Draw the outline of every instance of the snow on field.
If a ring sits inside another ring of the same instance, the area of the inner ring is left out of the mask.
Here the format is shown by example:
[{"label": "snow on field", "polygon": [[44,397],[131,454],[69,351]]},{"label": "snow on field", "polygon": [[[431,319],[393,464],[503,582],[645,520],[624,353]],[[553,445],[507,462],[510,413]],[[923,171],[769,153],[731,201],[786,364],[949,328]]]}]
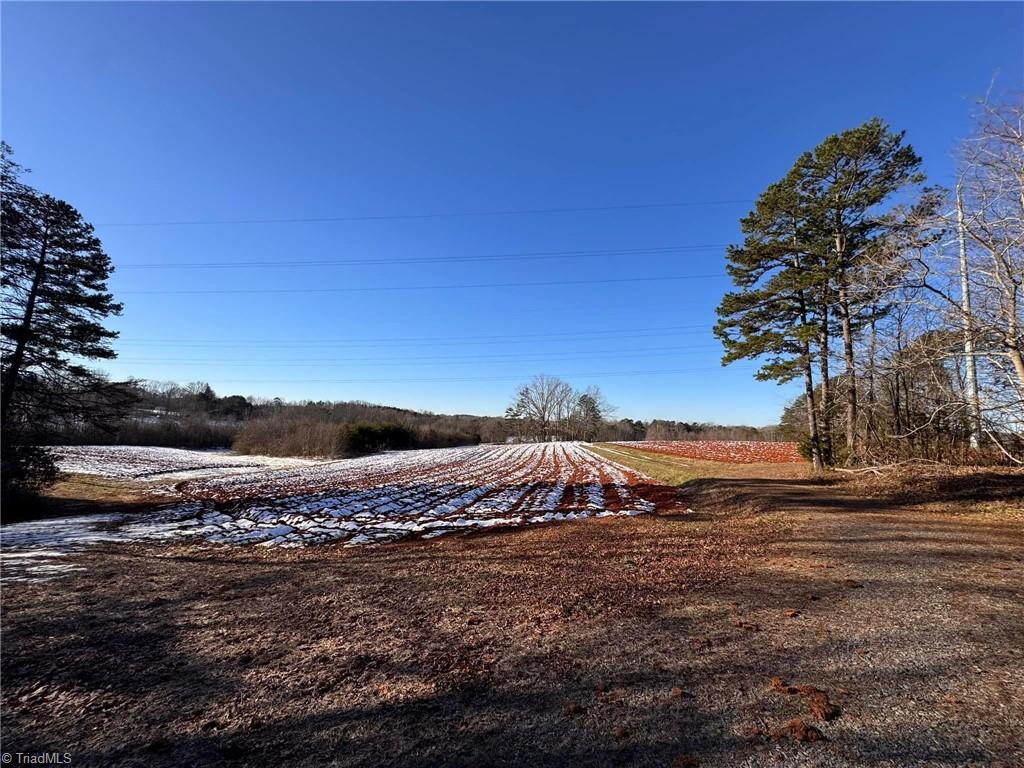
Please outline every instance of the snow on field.
[{"label": "snow on field", "polygon": [[40,581],[56,578],[68,572],[83,569],[77,565],[60,561],[68,555],[80,552],[90,545],[145,540],[151,535],[159,535],[196,512],[196,508],[189,509],[185,504],[172,509],[141,516],[118,514],[88,515],[13,523],[0,527],[0,573],[4,581]]},{"label": "snow on field", "polygon": [[797,444],[792,442],[740,441],[719,441],[698,440],[694,441],[623,441],[615,444],[655,453],[698,460],[706,460],[733,463],[786,463],[803,461],[797,451]]},{"label": "snow on field", "polygon": [[165,449],[68,449],[61,458],[63,467],[87,467],[91,473],[138,479],[163,478],[189,471],[220,471],[219,476],[199,476],[174,488],[180,502],[159,512],[141,516],[91,516],[13,524],[0,528],[0,561],[5,579],[56,577],[69,567],[52,560],[98,542],[193,541],[220,544],[294,547],[332,542],[354,545],[392,541],[410,536],[430,538],[457,531],[609,516],[632,516],[654,511],[655,504],[641,495],[640,489],[649,479],[574,442],[392,452],[355,459],[303,463],[276,469],[259,463],[260,457],[245,457],[239,465],[235,456]]},{"label": "snow on field", "polygon": [[273,467],[307,466],[318,462],[313,460],[259,456],[243,456],[223,451],[203,451],[155,447],[119,446],[66,446],[53,448],[57,456],[58,467],[62,472],[104,476],[112,478],[137,479],[183,480],[232,472],[244,472]]},{"label": "snow on field", "polygon": [[572,442],[510,446],[489,446],[390,453],[296,469],[196,481],[185,489],[186,496],[205,510],[194,518],[197,532],[181,527],[167,533],[168,537],[199,534],[214,542],[296,546],[342,539],[352,544],[389,541],[416,534],[432,537],[453,531],[615,514],[627,515],[653,511],[653,504],[635,493],[631,485],[641,478]]}]

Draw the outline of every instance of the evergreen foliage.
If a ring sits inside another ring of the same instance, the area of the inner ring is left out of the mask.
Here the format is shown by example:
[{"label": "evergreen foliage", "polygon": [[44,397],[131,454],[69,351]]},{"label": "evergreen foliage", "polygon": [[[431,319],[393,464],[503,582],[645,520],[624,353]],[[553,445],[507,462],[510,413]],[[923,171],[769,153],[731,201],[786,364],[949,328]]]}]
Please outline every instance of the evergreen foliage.
[{"label": "evergreen foliage", "polygon": [[72,205],[37,191],[20,180],[24,169],[13,160],[10,147],[5,143],[0,148],[0,193],[2,197],[2,304],[0,330],[2,433],[5,442],[3,484],[5,496],[17,487],[34,488],[53,476],[52,461],[45,450],[26,446],[27,435],[68,423],[86,423],[104,429],[131,400],[130,390],[87,368],[87,361],[116,357],[109,343],[118,335],[104,326],[104,321],[122,311],[106,287],[113,267],[93,229]]}]

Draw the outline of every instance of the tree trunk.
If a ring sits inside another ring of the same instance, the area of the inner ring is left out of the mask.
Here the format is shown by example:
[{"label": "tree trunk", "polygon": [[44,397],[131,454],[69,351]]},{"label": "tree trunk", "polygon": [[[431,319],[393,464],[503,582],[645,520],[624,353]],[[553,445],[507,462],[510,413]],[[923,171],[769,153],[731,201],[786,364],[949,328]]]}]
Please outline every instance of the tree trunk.
[{"label": "tree trunk", "polygon": [[1007,356],[1009,357],[1013,365],[1022,390],[1024,390],[1024,357],[1016,347],[1010,346]]},{"label": "tree trunk", "polygon": [[822,328],[819,334],[819,364],[821,380],[821,396],[819,404],[819,425],[821,436],[823,459],[827,464],[831,464],[833,460],[831,413],[831,397],[829,363],[830,347],[827,303],[825,304],[822,316]]},{"label": "tree trunk", "polygon": [[850,464],[856,461],[857,439],[857,406],[856,373],[853,342],[852,320],[847,285],[846,253],[847,245],[846,235],[843,230],[841,212],[836,210],[836,229],[834,235],[834,241],[838,273],[837,278],[837,302],[839,309],[846,374],[845,398],[846,402],[846,444],[847,450],[846,463]]},{"label": "tree trunk", "polygon": [[[876,416],[877,406],[875,374],[877,351],[877,327],[876,318],[873,316],[870,324],[870,339],[867,370],[867,397],[868,401],[867,414],[867,428],[865,437],[866,447],[869,454],[875,442],[876,432]],[[876,307],[872,307],[873,315],[876,310]]]},{"label": "tree trunk", "polygon": [[803,368],[805,384],[806,407],[813,467],[816,472],[821,472],[824,468],[821,451],[820,437],[818,432],[817,411],[815,404],[814,386],[809,344],[805,344],[805,362]]},{"label": "tree trunk", "polygon": [[[820,434],[819,434],[814,392],[812,359],[809,341],[803,341],[803,370],[805,385],[806,407],[813,467],[815,472],[821,472],[824,468],[824,463],[822,455]],[[799,303],[801,324],[806,327],[807,323],[807,313],[805,296],[802,289],[797,294]],[[799,266],[799,261],[797,257],[795,266]]]},{"label": "tree trunk", "polygon": [[963,334],[963,341],[966,375],[966,392],[970,413],[970,431],[969,440],[971,448],[977,449],[982,435],[982,426],[973,338],[971,301],[966,242],[966,233],[962,192],[962,180],[958,179],[956,187],[956,199],[958,230]]},{"label": "tree trunk", "polygon": [[1013,365],[1018,379],[1019,391],[1024,393],[1024,361],[1019,344],[1020,334],[1019,326],[1018,293],[1016,284],[1009,280],[1010,284],[1006,291],[1007,309],[1007,332],[1005,336],[1005,343],[1007,354]]},{"label": "tree trunk", "polygon": [[12,353],[0,396],[0,408],[5,432],[10,418],[10,408],[24,362],[25,351],[30,333],[36,304],[41,286],[46,273],[46,262],[48,247],[48,227],[43,233],[38,260],[36,264],[33,279],[27,299],[24,315],[18,329],[18,335],[14,352]]},{"label": "tree trunk", "polygon": [[847,464],[853,463],[856,459],[857,443],[857,401],[856,374],[851,313],[845,284],[841,282],[839,288],[838,295],[846,371],[846,385],[845,389],[846,409],[846,430]]}]

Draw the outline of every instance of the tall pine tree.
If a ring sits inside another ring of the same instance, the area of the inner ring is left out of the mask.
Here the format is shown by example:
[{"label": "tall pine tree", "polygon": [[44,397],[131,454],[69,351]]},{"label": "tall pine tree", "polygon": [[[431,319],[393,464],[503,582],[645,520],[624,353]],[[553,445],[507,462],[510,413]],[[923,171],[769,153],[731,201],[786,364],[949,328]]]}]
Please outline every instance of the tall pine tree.
[{"label": "tall pine tree", "polygon": [[868,298],[870,291],[858,291],[867,257],[887,233],[888,219],[883,205],[902,189],[924,180],[919,168],[922,162],[911,146],[904,144],[904,132],[893,132],[880,118],[874,118],[859,127],[828,137],[813,150],[800,157],[792,171],[800,196],[800,204],[808,223],[808,245],[827,268],[828,279],[820,284],[821,315],[826,328],[819,341],[821,360],[827,367],[830,332],[827,325],[831,314],[838,319],[845,365],[843,395],[845,403],[846,450],[847,462],[857,458],[858,413],[857,392],[858,369],[854,345],[858,331],[878,317],[876,302]]},{"label": "tall pine tree", "polygon": [[54,476],[52,462],[46,453],[30,445],[50,425],[74,421],[105,425],[129,397],[124,389],[84,365],[87,360],[115,358],[110,342],[118,335],[102,325],[104,320],[122,310],[105,286],[113,268],[90,224],[70,204],[38,192],[20,180],[23,170],[11,157],[10,147],[4,143],[0,151],[2,195],[2,303],[0,331],[0,384],[5,494],[18,484],[33,486]]},{"label": "tall pine tree", "polygon": [[804,382],[811,457],[816,470],[821,470],[824,464],[815,399],[812,344],[818,336],[821,326],[814,313],[813,295],[822,277],[820,266],[807,244],[808,226],[794,175],[790,174],[780,182],[772,185],[759,197],[752,212],[740,222],[745,236],[743,245],[729,247],[727,270],[739,290],[725,294],[717,310],[719,318],[714,331],[725,347],[724,364],[747,358],[762,359],[762,366],[756,375],[758,379],[785,383],[801,376]]}]

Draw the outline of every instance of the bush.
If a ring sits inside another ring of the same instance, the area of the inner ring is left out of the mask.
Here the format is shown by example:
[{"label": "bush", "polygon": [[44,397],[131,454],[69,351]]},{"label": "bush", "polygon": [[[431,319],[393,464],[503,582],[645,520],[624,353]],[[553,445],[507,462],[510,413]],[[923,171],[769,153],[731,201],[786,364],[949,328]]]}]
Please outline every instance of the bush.
[{"label": "bush", "polygon": [[800,457],[809,462],[813,460],[812,443],[810,435],[802,435],[797,442],[797,451]]},{"label": "bush", "polygon": [[377,452],[383,450],[398,450],[412,448],[414,444],[413,433],[408,429],[397,423],[387,424],[364,424],[346,425],[344,436],[344,455],[362,455]]},{"label": "bush", "polygon": [[[841,442],[833,441],[832,446],[832,456],[823,455],[823,461],[826,466],[842,466],[845,462],[848,455],[845,444]],[[805,460],[809,462],[813,460],[811,439],[809,434],[803,434],[797,441],[797,453]],[[822,446],[824,451],[825,446]]]},{"label": "bush", "polygon": [[5,505],[19,498],[36,492],[55,481],[58,474],[53,454],[45,448],[37,446],[11,444],[9,440],[4,440],[0,454],[0,472],[2,472],[2,500]]},{"label": "bush", "polygon": [[244,423],[231,446],[240,453],[284,456],[327,457],[343,455],[346,448],[343,432],[343,425],[317,421],[272,418]]},{"label": "bush", "polygon": [[348,423],[312,418],[296,418],[285,414],[264,419],[249,421],[241,427],[232,446],[239,453],[284,456],[323,457],[340,457],[364,455],[386,450],[402,450],[416,448],[446,447],[480,443],[479,435],[460,432],[441,432],[434,430],[415,431],[409,427],[396,422],[375,423],[369,422]]}]

